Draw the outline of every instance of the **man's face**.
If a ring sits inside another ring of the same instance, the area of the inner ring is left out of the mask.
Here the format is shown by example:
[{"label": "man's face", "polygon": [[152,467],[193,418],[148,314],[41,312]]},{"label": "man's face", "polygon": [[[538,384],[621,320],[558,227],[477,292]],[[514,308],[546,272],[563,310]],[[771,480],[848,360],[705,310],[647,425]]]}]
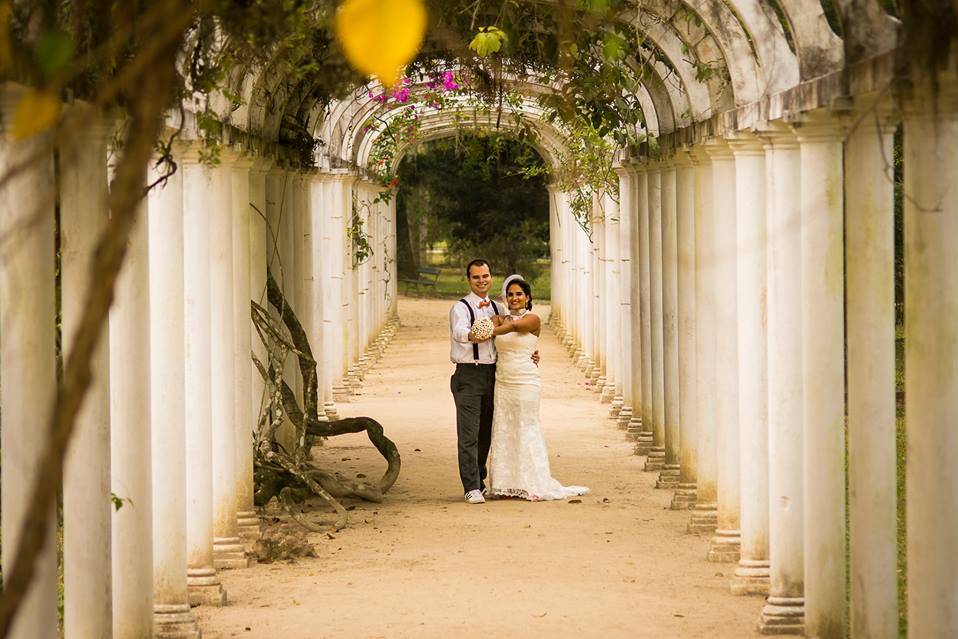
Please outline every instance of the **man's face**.
[{"label": "man's face", "polygon": [[492,282],[492,278],[490,270],[487,265],[475,265],[470,268],[468,281],[471,291],[480,297],[485,297],[490,289]]}]

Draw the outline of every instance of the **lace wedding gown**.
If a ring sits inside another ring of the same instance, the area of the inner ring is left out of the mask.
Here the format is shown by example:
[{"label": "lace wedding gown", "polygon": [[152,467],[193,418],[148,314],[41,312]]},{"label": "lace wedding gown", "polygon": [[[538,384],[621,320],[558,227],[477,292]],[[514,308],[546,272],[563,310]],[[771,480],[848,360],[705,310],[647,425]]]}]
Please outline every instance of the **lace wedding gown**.
[{"label": "lace wedding gown", "polygon": [[490,473],[492,494],[500,496],[520,497],[531,501],[562,499],[587,493],[589,488],[578,486],[563,486],[551,476],[547,448],[540,424],[539,411],[541,382],[538,368],[531,359],[539,338],[531,333],[519,333],[513,332],[496,337],[497,360],[494,413],[490,453],[491,463]]}]

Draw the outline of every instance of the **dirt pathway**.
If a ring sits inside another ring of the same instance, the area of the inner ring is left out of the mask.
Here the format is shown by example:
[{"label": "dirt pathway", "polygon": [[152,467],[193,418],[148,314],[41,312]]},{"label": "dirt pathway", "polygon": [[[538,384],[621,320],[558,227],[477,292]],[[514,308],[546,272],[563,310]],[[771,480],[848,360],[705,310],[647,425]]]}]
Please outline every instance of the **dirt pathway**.
[{"label": "dirt pathway", "polygon": [[[381,421],[403,454],[403,473],[383,504],[356,503],[349,528],[332,536],[311,535],[318,557],[222,573],[231,601],[227,608],[196,608],[205,637],[319,638],[422,637],[706,637],[713,639],[752,636],[763,601],[760,597],[732,597],[727,588],[733,565],[705,562],[706,539],[684,534],[688,514],[667,510],[670,493],[654,489],[654,476],[641,471],[641,461],[608,417],[608,408],[587,391],[552,332],[545,329],[541,346],[544,387],[541,413],[554,474],[561,482],[588,485],[593,491],[579,503],[494,501],[478,506],[464,504],[458,479],[453,403],[449,388],[447,317],[450,301],[400,300],[402,327],[383,359],[367,377],[362,397],[339,406],[343,416],[369,415]],[[317,457],[344,473],[382,473],[381,459],[363,437],[349,436],[317,450]]]}]

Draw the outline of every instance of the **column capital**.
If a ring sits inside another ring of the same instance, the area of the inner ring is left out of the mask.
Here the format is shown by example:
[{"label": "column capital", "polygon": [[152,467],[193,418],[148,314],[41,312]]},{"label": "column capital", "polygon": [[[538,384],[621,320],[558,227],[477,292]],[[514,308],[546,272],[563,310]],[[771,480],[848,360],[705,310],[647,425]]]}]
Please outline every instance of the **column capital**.
[{"label": "column capital", "polygon": [[252,173],[264,175],[270,171],[274,164],[274,160],[265,156],[253,155],[250,170]]},{"label": "column capital", "polygon": [[695,165],[695,160],[692,154],[690,147],[684,146],[677,148],[673,157],[673,163],[676,168],[688,168]]},{"label": "column capital", "polygon": [[791,127],[800,144],[843,141],[848,131],[848,121],[847,116],[839,115],[827,110],[817,110],[805,114],[796,122],[792,123]]},{"label": "column capital", "polygon": [[179,161],[185,165],[194,165],[202,163],[201,157],[202,157],[203,142],[195,139],[191,140],[187,139],[174,142],[173,147],[174,154]]},{"label": "column capital", "polygon": [[756,132],[757,137],[762,140],[766,150],[794,149],[798,148],[798,140],[790,126],[780,121],[774,121],[768,123],[766,127]]},{"label": "column capital", "polygon": [[694,145],[687,150],[688,154],[694,166],[699,166],[711,164],[712,158],[706,149],[706,145],[704,143],[700,143]]},{"label": "column capital", "polygon": [[251,155],[244,149],[233,146],[224,146],[221,151],[220,161],[223,166],[230,168],[247,169],[252,168],[257,158]]},{"label": "column capital", "polygon": [[65,105],[64,120],[77,122],[83,126],[76,126],[72,135],[77,141],[102,140],[110,136],[119,122],[120,118],[110,116],[89,102],[79,100],[75,100]]},{"label": "column capital", "polygon": [[713,161],[718,160],[730,160],[734,159],[731,149],[726,139],[718,137],[707,139],[704,145],[704,149],[707,154]]},{"label": "column capital", "polygon": [[729,146],[732,152],[735,156],[764,155],[764,141],[751,131],[740,131],[731,136],[726,139]]}]

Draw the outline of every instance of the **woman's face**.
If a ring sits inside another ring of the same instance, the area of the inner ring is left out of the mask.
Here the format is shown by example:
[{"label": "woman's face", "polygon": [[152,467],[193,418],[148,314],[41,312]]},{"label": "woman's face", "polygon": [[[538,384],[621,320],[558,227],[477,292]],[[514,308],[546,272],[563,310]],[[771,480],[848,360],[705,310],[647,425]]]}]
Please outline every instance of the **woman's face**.
[{"label": "woman's face", "polygon": [[510,284],[507,290],[507,301],[510,312],[526,308],[528,299],[520,284]]}]

